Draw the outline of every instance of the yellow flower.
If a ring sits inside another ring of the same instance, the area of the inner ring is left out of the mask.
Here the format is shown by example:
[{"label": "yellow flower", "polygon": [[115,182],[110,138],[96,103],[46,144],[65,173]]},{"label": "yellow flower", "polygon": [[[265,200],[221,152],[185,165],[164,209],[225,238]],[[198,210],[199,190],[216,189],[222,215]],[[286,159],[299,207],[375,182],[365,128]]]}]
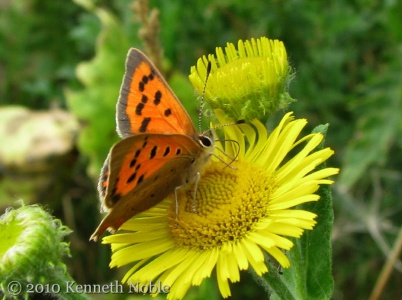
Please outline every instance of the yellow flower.
[{"label": "yellow flower", "polygon": [[[182,299],[190,286],[197,286],[216,269],[219,290],[224,298],[230,296],[229,280],[234,283],[240,280],[239,270],[246,270],[251,266],[259,276],[269,271],[263,257],[265,252],[277,260],[282,267],[287,268],[291,265],[283,250],[290,250],[294,244],[286,237],[299,238],[305,229],[312,230],[316,222],[314,213],[292,208],[298,204],[320,200],[315,193],[321,184],[332,184],[328,177],[338,173],[338,168],[315,169],[332,155],[333,151],[327,148],[313,152],[324,138],[319,132],[297,139],[307,121],[303,119],[294,119],[289,112],[271,133],[258,121],[254,121],[249,125],[229,126],[222,128],[226,138],[237,142],[227,142],[221,146],[229,156],[238,157],[229,165],[215,158],[207,165],[199,183],[195,201],[193,197],[194,185],[181,191],[178,197],[178,215],[176,216],[174,195],[166,199],[156,206],[126,222],[118,233],[104,238],[103,243],[110,244],[113,252],[110,268],[135,263],[123,278],[123,282],[135,284],[160,281],[162,285],[171,287],[168,299]],[[226,122],[221,115],[220,122]]]},{"label": "yellow flower", "polygon": [[[261,120],[265,120],[279,109],[283,109],[293,100],[289,95],[287,89],[293,76],[287,60],[286,50],[282,42],[277,40],[269,40],[266,36],[258,39],[254,39],[238,42],[238,50],[232,43],[228,43],[224,53],[221,47],[216,47],[216,56],[211,54],[208,57],[204,56],[198,60],[197,65],[191,68],[190,80],[198,94],[203,95],[206,102],[214,109],[222,109],[230,116],[236,120],[244,119],[248,121],[257,118]],[[210,62],[211,69],[208,75],[207,67]]]}]

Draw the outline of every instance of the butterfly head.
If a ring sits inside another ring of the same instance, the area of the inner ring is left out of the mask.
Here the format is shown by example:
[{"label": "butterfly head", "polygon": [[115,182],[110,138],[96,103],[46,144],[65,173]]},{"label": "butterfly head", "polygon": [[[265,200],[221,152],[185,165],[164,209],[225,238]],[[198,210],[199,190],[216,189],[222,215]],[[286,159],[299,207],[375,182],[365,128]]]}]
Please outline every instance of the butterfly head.
[{"label": "butterfly head", "polygon": [[212,148],[214,147],[214,142],[215,140],[213,136],[211,131],[206,131],[208,132],[203,133],[198,136],[198,141],[201,147],[205,149]]}]

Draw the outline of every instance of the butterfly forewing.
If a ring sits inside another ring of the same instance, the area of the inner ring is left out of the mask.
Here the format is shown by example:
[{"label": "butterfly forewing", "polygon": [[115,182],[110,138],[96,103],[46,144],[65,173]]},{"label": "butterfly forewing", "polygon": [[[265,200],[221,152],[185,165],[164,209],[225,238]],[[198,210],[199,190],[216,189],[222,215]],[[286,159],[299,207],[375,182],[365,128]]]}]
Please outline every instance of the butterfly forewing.
[{"label": "butterfly forewing", "polygon": [[174,133],[190,135],[195,135],[195,130],[190,118],[185,110],[175,95],[159,72],[156,68],[140,50],[134,48],[129,51],[126,61],[126,70],[123,81],[117,106],[117,117],[118,131],[121,137],[126,137],[134,134],[143,133]]}]

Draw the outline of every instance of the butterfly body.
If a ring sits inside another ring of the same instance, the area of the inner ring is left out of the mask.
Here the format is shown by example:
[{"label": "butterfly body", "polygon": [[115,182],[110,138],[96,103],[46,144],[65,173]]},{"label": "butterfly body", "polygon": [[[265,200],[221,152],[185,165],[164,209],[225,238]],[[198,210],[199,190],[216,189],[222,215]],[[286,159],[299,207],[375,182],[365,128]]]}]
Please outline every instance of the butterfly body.
[{"label": "butterfly body", "polygon": [[118,133],[123,139],[113,146],[103,166],[98,186],[98,190],[102,204],[102,210],[108,212],[90,239],[95,240],[107,230],[115,231],[126,221],[137,214],[150,208],[164,199],[178,187],[183,187],[195,179],[208,161],[214,148],[214,141],[212,137],[197,133],[186,111],[158,71],[143,53],[136,49],[131,49],[128,54],[126,64],[126,71],[118,100],[116,117]]}]

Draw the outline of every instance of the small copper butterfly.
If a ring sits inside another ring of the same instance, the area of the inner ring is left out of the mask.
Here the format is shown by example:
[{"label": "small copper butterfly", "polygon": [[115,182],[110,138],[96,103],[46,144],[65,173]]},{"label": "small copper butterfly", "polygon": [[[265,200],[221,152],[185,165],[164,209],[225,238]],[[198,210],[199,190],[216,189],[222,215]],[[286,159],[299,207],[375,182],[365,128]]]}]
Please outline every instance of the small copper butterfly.
[{"label": "small copper butterfly", "polygon": [[137,214],[150,208],[160,202],[176,189],[184,186],[199,177],[202,169],[209,159],[214,149],[214,138],[205,134],[198,134],[187,112],[154,65],[140,50],[132,48],[128,53],[126,61],[125,71],[116,110],[117,131],[122,140],[116,143],[111,149],[102,168],[98,186],[98,190],[103,211],[109,212],[89,239],[96,241],[107,229],[112,232],[116,230],[126,221]]}]

